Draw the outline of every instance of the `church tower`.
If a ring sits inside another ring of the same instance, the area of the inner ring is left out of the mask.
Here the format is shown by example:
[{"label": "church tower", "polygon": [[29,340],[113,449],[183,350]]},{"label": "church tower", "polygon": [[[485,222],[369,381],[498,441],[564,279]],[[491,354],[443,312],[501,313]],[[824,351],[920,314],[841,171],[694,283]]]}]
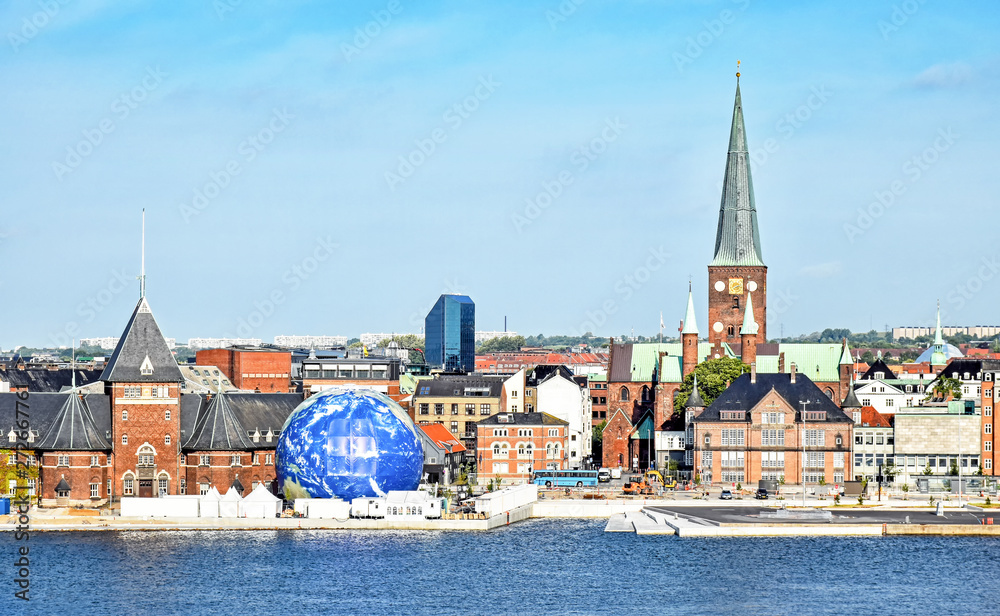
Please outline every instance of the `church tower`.
[{"label": "church tower", "polygon": [[714,256],[708,267],[709,284],[708,291],[709,341],[714,344],[712,356],[721,356],[721,344],[726,343],[739,343],[749,293],[754,293],[758,303],[755,321],[759,328],[758,342],[766,342],[767,268],[762,257],[739,83],[739,73],[737,73],[737,85],[715,246]]}]

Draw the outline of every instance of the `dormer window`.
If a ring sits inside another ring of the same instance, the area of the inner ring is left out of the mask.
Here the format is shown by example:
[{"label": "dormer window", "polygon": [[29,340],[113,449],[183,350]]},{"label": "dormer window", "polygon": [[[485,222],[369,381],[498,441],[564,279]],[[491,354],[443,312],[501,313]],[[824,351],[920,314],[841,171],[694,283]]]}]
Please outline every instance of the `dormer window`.
[{"label": "dormer window", "polygon": [[153,374],[153,366],[147,354],[140,367],[140,374],[144,376],[148,376]]}]

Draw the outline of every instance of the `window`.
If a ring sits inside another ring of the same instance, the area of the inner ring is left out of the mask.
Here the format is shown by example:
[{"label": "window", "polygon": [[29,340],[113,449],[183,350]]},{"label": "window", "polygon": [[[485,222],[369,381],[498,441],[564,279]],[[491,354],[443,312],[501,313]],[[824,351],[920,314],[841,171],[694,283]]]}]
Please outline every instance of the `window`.
[{"label": "window", "polygon": [[452,421],[450,425],[450,431],[454,434],[458,432],[459,428],[459,422],[457,421]]},{"label": "window", "polygon": [[987,422],[984,426],[985,435],[986,434],[992,434],[992,424],[988,423]]},{"label": "window", "polygon": [[984,409],[984,415],[988,417],[992,416],[992,406],[985,406]]},{"label": "window", "polygon": [[720,420],[727,421],[741,421],[745,420],[745,411],[720,411]]},{"label": "window", "polygon": [[210,464],[210,456],[208,455],[200,455],[199,458],[200,458],[199,462],[201,466],[209,466]]},{"label": "window", "polygon": [[239,454],[232,454],[231,457],[231,466],[235,467],[243,465],[241,463],[241,455]]},{"label": "window", "polygon": [[785,413],[767,412],[769,413],[762,413],[761,418],[761,423],[766,424],[785,424]]},{"label": "window", "polygon": [[785,442],[785,430],[769,429],[765,429],[761,431],[762,437],[762,441],[761,442],[762,446],[784,446]]},{"label": "window", "polygon": [[166,434],[164,440],[165,444],[167,445],[171,444],[171,436],[170,434]]},{"label": "window", "polygon": [[511,412],[515,412],[514,413],[518,412],[518,406],[517,404],[513,404],[512,406],[511,404]]},{"label": "window", "polygon": [[171,417],[171,411],[169,410],[165,410],[165,421],[170,421]]},{"label": "window", "polygon": [[158,480],[158,494],[166,494],[168,490],[168,478],[161,476]]},{"label": "window", "polygon": [[811,430],[805,430],[805,446],[821,446],[825,445],[825,431],[821,429],[815,429]]},{"label": "window", "polygon": [[459,414],[458,405],[457,403],[453,403],[452,405],[451,403],[451,414],[453,415],[457,415]]},{"label": "window", "polygon": [[[735,330],[734,326],[730,325],[727,329],[727,335],[731,337],[735,335]],[[737,301],[738,303],[738,297],[737,299],[736,297]]]},{"label": "window", "polygon": [[766,451],[761,453],[761,464],[762,468],[779,469],[784,469],[784,451]]},{"label": "window", "polygon": [[706,468],[711,469],[713,460],[713,451],[703,451],[701,454],[702,468]]},{"label": "window", "polygon": [[256,466],[260,464],[260,457],[258,453],[254,453],[252,456],[252,465]]},{"label": "window", "polygon": [[122,421],[127,421],[128,419],[128,412],[127,410],[123,410],[122,413]]},{"label": "window", "polygon": [[891,407],[894,405],[894,401],[893,398],[889,397],[891,398],[887,398],[885,402],[887,407]]},{"label": "window", "polygon": [[871,402],[870,398],[863,398],[861,402],[862,402],[862,406],[871,406]]},{"label": "window", "polygon": [[465,404],[465,409],[466,415],[474,415],[475,413],[475,404],[473,403],[469,403]]},{"label": "window", "polygon": [[122,445],[127,445],[128,443],[128,439],[127,434],[123,434],[121,439]]},{"label": "window", "polygon": [[69,466],[69,456],[67,455],[58,455],[58,459],[57,466]]},{"label": "window", "polygon": [[745,431],[740,429],[721,429],[721,439],[720,444],[723,446],[745,446]]},{"label": "window", "polygon": [[95,499],[99,498],[100,484],[98,483],[90,483],[90,498]]},{"label": "window", "polygon": [[875,438],[875,444],[878,445],[883,445],[884,443],[884,435],[882,434],[877,434]]},{"label": "window", "polygon": [[512,390],[511,393],[511,397],[513,398],[517,398],[518,396],[518,391],[516,390]]},{"label": "window", "polygon": [[620,388],[619,396],[621,401],[625,402],[629,401],[629,390],[624,386]]},{"label": "window", "polygon": [[855,434],[855,438],[854,441],[855,445],[861,445],[863,444],[864,436],[861,434]]},{"label": "window", "polygon": [[436,415],[442,415],[444,406],[443,403],[436,403],[434,406],[434,411]]},{"label": "window", "polygon": [[419,413],[422,415],[428,415],[429,413],[429,405],[426,403],[421,403],[419,406]]},{"label": "window", "polygon": [[806,468],[823,468],[825,464],[825,456],[824,452],[807,451],[806,454]]},{"label": "window", "polygon": [[984,441],[983,445],[984,447],[984,451],[988,452],[992,451],[992,441],[986,440],[988,441]]},{"label": "window", "polygon": [[186,484],[186,479],[182,478],[181,480],[180,478],[179,489],[179,493],[182,495],[186,495],[187,491]]},{"label": "window", "polygon": [[147,467],[151,467],[155,465],[154,460],[154,455],[151,453],[144,453],[149,451],[147,447],[147,449],[141,450],[138,456],[138,466]]},{"label": "window", "polygon": [[558,437],[559,435],[559,429],[557,428],[549,428],[548,431],[548,436],[551,437]]},{"label": "window", "polygon": [[133,485],[133,479],[130,475],[123,480],[123,494],[127,496],[133,495],[134,486]]},{"label": "window", "polygon": [[721,454],[721,465],[724,467],[731,467],[742,468],[744,465],[744,451],[723,451]]},{"label": "window", "polygon": [[498,474],[507,474],[509,471],[509,463],[493,463],[493,473]]},{"label": "window", "polygon": [[91,456],[91,466],[98,466],[100,465],[99,456],[93,455],[95,456]]},{"label": "window", "polygon": [[209,492],[210,488],[210,484],[206,483],[200,483],[199,486],[199,494],[203,496],[207,494]]},{"label": "window", "polygon": [[273,461],[273,454],[266,454],[265,459],[265,464],[270,465],[272,465]]},{"label": "window", "polygon": [[704,437],[704,444],[706,447],[710,445],[711,441],[711,435],[709,434],[705,434]]},{"label": "window", "polygon": [[484,416],[489,415],[490,415],[491,411],[491,404],[487,403],[482,403],[480,406],[480,414]]}]

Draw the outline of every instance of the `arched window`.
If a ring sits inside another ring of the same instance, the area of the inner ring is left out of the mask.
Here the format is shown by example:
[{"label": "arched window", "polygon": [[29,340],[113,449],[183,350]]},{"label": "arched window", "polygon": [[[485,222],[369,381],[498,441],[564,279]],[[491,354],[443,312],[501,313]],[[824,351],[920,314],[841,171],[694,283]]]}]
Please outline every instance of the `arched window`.
[{"label": "arched window", "polygon": [[644,385],[641,392],[642,400],[644,402],[648,402],[650,399],[650,391],[649,387]]},{"label": "arched window", "polygon": [[833,399],[833,397],[834,393],[832,389],[826,387],[825,392],[828,397],[828,398]]},{"label": "arched window", "polygon": [[630,401],[629,400],[629,391],[626,387],[622,386],[620,390],[620,400],[624,402]]},{"label": "arched window", "polygon": [[734,336],[735,334],[735,330],[734,326],[730,325],[727,330],[727,335],[730,336]]},{"label": "arched window", "polygon": [[122,413],[122,421],[127,421],[128,417],[128,412],[127,410],[123,410]]},{"label": "arched window", "polygon": [[147,467],[155,466],[155,451],[149,444],[144,444],[138,451],[138,466]]},{"label": "arched window", "polygon": [[553,458],[552,445],[551,443],[546,445],[546,457],[547,459],[551,459]]},{"label": "arched window", "polygon": [[493,453],[494,457],[499,457],[501,449],[500,444],[496,442],[493,446]]}]

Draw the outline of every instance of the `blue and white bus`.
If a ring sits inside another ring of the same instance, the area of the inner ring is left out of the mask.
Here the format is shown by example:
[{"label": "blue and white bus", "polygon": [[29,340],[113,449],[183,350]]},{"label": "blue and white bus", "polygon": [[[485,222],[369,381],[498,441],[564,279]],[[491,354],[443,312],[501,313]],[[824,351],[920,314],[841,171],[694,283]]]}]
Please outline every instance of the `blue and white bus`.
[{"label": "blue and white bus", "polygon": [[533,483],[547,487],[573,487],[598,486],[598,470],[535,470],[531,479]]}]

